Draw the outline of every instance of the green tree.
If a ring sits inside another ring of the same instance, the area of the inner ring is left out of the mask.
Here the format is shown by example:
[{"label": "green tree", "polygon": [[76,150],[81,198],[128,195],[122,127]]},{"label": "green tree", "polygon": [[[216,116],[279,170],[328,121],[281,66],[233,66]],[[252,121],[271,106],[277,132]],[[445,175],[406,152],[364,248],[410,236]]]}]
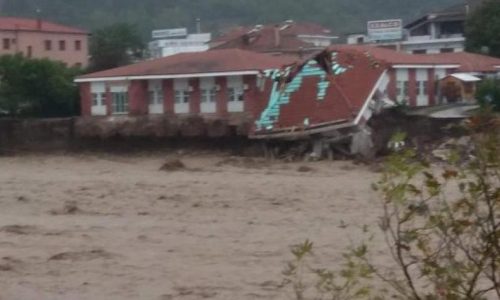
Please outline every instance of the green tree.
[{"label": "green tree", "polygon": [[[293,248],[294,258],[284,273],[287,285],[291,287],[297,299],[334,299],[345,300],[352,299],[471,300],[500,299],[500,119],[486,111],[469,120],[470,142],[466,143],[457,142],[450,151],[448,160],[437,166],[420,160],[414,150],[406,149],[389,157],[381,181],[373,186],[379,194],[383,211],[378,224],[386,242],[387,252],[394,264],[381,264],[371,256],[374,245],[371,239],[375,237],[368,226],[363,226],[363,232],[369,236],[344,255],[344,263],[339,271],[309,268],[308,258],[314,249],[309,241]],[[317,275],[312,282],[307,273]]]},{"label": "green tree", "polygon": [[4,114],[19,117],[61,117],[70,116],[78,114],[78,90],[76,86],[73,82],[75,76],[81,72],[78,68],[67,68],[64,64],[44,59],[29,59],[20,55],[7,55],[0,57],[0,111]]},{"label": "green tree", "polygon": [[491,55],[498,57],[500,57],[500,1],[496,0],[487,0],[476,10],[469,17],[466,24],[466,47],[468,51],[480,53],[486,52]]},{"label": "green tree", "polygon": [[97,30],[93,32],[90,42],[90,71],[98,71],[117,67],[129,64],[142,57],[144,53],[144,44],[140,34],[135,26],[127,23],[117,23]]},{"label": "green tree", "polygon": [[484,81],[480,84],[476,93],[476,98],[482,106],[491,106],[494,111],[500,111],[500,80],[489,79]]}]

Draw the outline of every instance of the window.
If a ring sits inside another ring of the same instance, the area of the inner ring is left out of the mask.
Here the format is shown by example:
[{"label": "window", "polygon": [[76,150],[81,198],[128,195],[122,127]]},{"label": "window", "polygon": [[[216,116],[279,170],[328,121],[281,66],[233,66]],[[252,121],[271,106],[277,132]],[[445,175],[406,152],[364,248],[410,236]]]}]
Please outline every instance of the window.
[{"label": "window", "polygon": [[95,93],[92,93],[92,105],[95,106],[99,105],[99,94]]},{"label": "window", "polygon": [[417,91],[417,95],[428,95],[428,82],[426,81],[417,81],[417,87],[416,85]]},{"label": "window", "polygon": [[82,68],[83,64],[81,63],[75,63],[74,67],[78,68]]},{"label": "window", "polygon": [[163,93],[161,89],[157,88],[156,88],[153,90],[149,91],[149,103],[150,105],[161,104],[163,103],[162,95]]},{"label": "window", "polygon": [[216,101],[216,92],[215,88],[211,88],[213,89],[205,89],[201,90],[201,103],[215,103]]},{"label": "window", "polygon": [[44,43],[46,52],[47,51],[53,50],[52,49],[52,41],[48,40],[45,40]]},{"label": "window", "polygon": [[113,92],[112,95],[112,112],[115,114],[120,114],[127,113],[128,111],[128,96],[127,92]]},{"label": "window", "polygon": [[428,24],[426,24],[411,30],[410,32],[410,36],[423,36],[430,35],[430,25]]},{"label": "window", "polygon": [[8,38],[4,38],[3,41],[3,49],[5,50],[9,50],[11,45],[11,40]]},{"label": "window", "polygon": [[62,40],[60,40],[59,43],[59,50],[61,51],[65,51],[66,49],[66,41]]},{"label": "window", "polygon": [[92,105],[95,106],[105,106],[105,93],[92,93]]},{"label": "window", "polygon": [[32,54],[33,50],[32,46],[28,46],[27,49],[27,56],[28,58],[32,58],[33,52]]},{"label": "window", "polygon": [[175,93],[175,102],[176,104],[189,103],[190,96],[188,91],[186,90],[176,90]]},{"label": "window", "polygon": [[80,40],[76,40],[75,43],[75,49],[76,51],[80,51],[81,49],[81,42]]},{"label": "window", "polygon": [[440,53],[453,53],[454,51],[454,49],[452,48],[441,48],[440,51]]},{"label": "window", "polygon": [[446,37],[454,35],[463,35],[465,31],[465,25],[464,21],[446,21],[448,22],[444,22],[440,23],[440,29],[441,37]]},{"label": "window", "polygon": [[409,85],[408,81],[397,81],[397,95],[402,96],[407,96],[408,92],[408,83]]},{"label": "window", "polygon": [[427,52],[427,50],[423,49],[419,50],[413,50],[412,53],[415,54],[426,54]]},{"label": "window", "polygon": [[416,81],[416,93],[417,95],[421,95],[423,91],[422,88],[423,88],[421,83],[423,82],[421,81]]},{"label": "window", "polygon": [[229,97],[228,101],[231,102],[242,102],[244,101],[243,94],[243,90],[240,89],[230,88],[228,90],[228,97]]}]

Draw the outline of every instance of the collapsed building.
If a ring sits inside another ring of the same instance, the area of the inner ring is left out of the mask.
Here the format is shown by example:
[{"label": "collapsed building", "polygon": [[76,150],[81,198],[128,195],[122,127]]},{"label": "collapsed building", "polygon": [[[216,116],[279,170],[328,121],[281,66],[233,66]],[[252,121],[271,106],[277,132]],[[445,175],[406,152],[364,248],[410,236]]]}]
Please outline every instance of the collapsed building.
[{"label": "collapsed building", "polygon": [[85,136],[109,136],[113,135],[175,137],[211,137],[239,135],[263,141],[303,140],[313,145],[315,155],[321,155],[339,144],[346,145],[350,148],[342,150],[365,155],[370,153],[370,130],[366,123],[372,116],[386,107],[401,104],[411,107],[424,107],[444,104],[462,99],[448,99],[439,93],[439,81],[453,73],[473,73],[479,76],[496,76],[500,68],[500,60],[475,54],[465,53],[426,55],[412,55],[385,49],[366,46],[338,46],[328,48],[305,57],[281,55],[277,56],[238,49],[225,49],[196,53],[181,54],[81,76],[75,80],[80,85],[82,117],[76,127],[78,134]]}]

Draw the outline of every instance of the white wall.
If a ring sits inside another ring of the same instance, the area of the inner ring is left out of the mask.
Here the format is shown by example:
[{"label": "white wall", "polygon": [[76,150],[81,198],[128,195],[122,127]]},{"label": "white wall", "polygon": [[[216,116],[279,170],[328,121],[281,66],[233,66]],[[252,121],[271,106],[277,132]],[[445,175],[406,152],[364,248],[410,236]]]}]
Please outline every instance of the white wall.
[{"label": "white wall", "polygon": [[209,43],[211,39],[211,33],[203,33],[201,34],[190,34],[184,38],[168,39],[156,40],[149,43],[149,49],[153,58],[163,57],[173,55],[180,53],[203,52],[209,49]]}]

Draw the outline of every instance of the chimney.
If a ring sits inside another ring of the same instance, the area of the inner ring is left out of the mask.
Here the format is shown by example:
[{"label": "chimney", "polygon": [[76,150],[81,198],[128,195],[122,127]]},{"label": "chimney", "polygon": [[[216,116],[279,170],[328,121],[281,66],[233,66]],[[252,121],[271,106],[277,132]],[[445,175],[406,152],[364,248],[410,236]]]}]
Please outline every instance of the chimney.
[{"label": "chimney", "polygon": [[41,14],[41,10],[39,9],[36,10],[37,18],[37,29],[40,30],[42,29],[42,23]]},{"label": "chimney", "polygon": [[198,18],[196,20],[196,31],[198,34],[201,33],[201,20],[202,19]]},{"label": "chimney", "polygon": [[280,31],[280,27],[279,25],[275,25],[274,30],[274,36],[275,46],[276,48],[280,47],[281,41]]}]

